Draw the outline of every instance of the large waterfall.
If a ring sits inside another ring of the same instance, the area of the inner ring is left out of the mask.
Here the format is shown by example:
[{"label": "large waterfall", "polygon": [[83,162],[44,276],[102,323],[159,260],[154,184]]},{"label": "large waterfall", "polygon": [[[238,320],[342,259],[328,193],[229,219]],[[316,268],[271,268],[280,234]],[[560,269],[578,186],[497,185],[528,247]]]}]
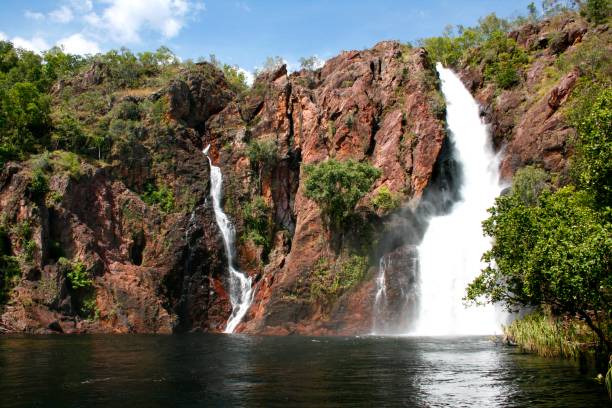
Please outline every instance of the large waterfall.
[{"label": "large waterfall", "polygon": [[246,276],[246,274],[236,268],[234,264],[234,254],[235,232],[233,225],[223,210],[221,205],[222,195],[222,183],[223,181],[221,169],[213,165],[208,153],[209,146],[202,151],[208,157],[210,167],[211,194],[216,222],[222,234],[228,265],[230,282],[230,299],[232,307],[232,312],[226,324],[225,333],[233,333],[236,327],[241,321],[247,312],[253,299],[253,291],[251,278]]},{"label": "large waterfall", "polygon": [[462,170],[460,193],[461,199],[453,205],[449,214],[432,218],[423,239],[418,248],[420,273],[419,289],[420,295],[419,314],[414,333],[420,335],[491,334],[499,332],[500,326],[493,305],[465,307],[462,300],[466,292],[466,287],[479,273],[483,266],[481,256],[490,246],[490,240],[482,235],[481,222],[488,217],[487,208],[491,206],[502,189],[499,183],[499,162],[492,149],[487,129],[481,120],[477,103],[454,73],[438,64],[437,69],[442,82],[442,89],[447,105],[447,120],[450,136],[456,148],[456,158]]}]

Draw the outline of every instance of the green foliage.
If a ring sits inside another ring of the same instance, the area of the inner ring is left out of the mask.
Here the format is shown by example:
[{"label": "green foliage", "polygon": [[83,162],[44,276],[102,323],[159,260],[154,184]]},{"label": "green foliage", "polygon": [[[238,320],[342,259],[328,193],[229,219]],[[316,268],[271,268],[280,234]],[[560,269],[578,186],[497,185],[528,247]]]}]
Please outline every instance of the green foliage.
[{"label": "green foliage", "polygon": [[41,150],[48,142],[48,130],[50,126],[49,114],[50,108],[50,101],[48,96],[40,92],[33,83],[19,82],[11,85],[0,83],[0,164],[13,159],[23,159],[26,154]]},{"label": "green foliage", "polygon": [[253,140],[248,144],[246,152],[253,170],[257,175],[258,186],[261,191],[263,179],[277,165],[279,158],[277,143],[273,140]]},{"label": "green foliage", "polygon": [[82,316],[84,316],[90,320],[98,320],[100,315],[100,310],[98,309],[95,294],[95,292],[90,294],[83,299],[80,312]]},{"label": "green foliage", "polygon": [[543,304],[553,305],[559,313],[580,314],[594,331],[598,330],[597,322],[588,322],[589,318],[587,311],[596,310],[607,314],[611,312],[612,277],[609,255],[612,249],[612,223],[603,220],[601,214],[590,207],[591,198],[583,191],[576,192],[572,187],[566,187],[554,192],[542,191],[536,206],[527,206],[516,192],[511,195],[499,197],[490,212],[490,218],[483,222],[484,234],[494,239],[492,248],[483,255],[483,260],[489,264],[468,287],[467,299],[476,302],[482,297],[491,302],[502,302],[510,309],[528,305],[535,306]]},{"label": "green foliage", "polygon": [[236,93],[240,95],[244,94],[249,89],[244,72],[240,71],[238,67],[224,64],[222,70],[230,88]]},{"label": "green foliage", "polygon": [[542,0],[542,8],[545,16],[548,17],[554,16],[568,11],[574,8],[576,0]]},{"label": "green foliage", "polygon": [[342,162],[332,159],[313,165],[304,166],[305,177],[304,190],[305,195],[316,202],[321,208],[322,216],[327,225],[333,228],[344,228],[346,221],[354,214],[355,204],[371,189],[372,185],[381,174],[379,170],[367,163],[362,163],[351,160]]},{"label": "green foliage", "polygon": [[278,158],[278,148],[276,142],[273,140],[252,140],[247,147],[247,155],[251,163],[255,164],[259,168],[266,170],[270,170],[277,164]]},{"label": "green foliage", "polygon": [[560,357],[576,359],[590,347],[596,346],[598,339],[589,327],[579,320],[555,317],[548,313],[538,311],[530,314],[521,319],[517,319],[504,329],[505,334],[519,345],[522,349],[547,357]]},{"label": "green foliage", "polygon": [[510,25],[506,20],[498,18],[495,14],[491,14],[479,19],[479,24],[474,27],[457,26],[456,33],[452,26],[447,26],[444,31],[443,35],[439,37],[433,37],[420,40],[420,46],[426,48],[430,57],[433,62],[439,62],[448,67],[452,67],[457,66],[460,61],[468,56],[468,51],[472,50],[484,44],[494,36],[501,34],[505,34],[509,29]]},{"label": "green foliage", "polygon": [[245,73],[240,70],[238,66],[234,66],[227,64],[225,64],[218,60],[214,54],[209,55],[209,62],[213,65],[218,69],[222,71],[228,84],[233,91],[239,95],[246,93],[249,87],[246,81]]},{"label": "green foliage", "polygon": [[82,175],[81,163],[78,156],[72,152],[62,151],[58,151],[53,153],[51,161],[55,169],[66,172],[69,176],[75,180],[78,180]]},{"label": "green foliage", "polygon": [[142,199],[146,204],[151,206],[156,205],[160,208],[162,212],[167,213],[172,213],[175,207],[175,202],[174,193],[168,187],[164,185],[156,186],[148,182],[145,186],[145,191],[143,195],[142,194]]},{"label": "green foliage", "polygon": [[372,204],[375,210],[385,213],[391,212],[399,207],[401,203],[400,197],[396,194],[390,191],[387,185],[383,185],[383,186],[379,188],[376,194],[372,200]]},{"label": "green foliage", "polygon": [[20,276],[21,272],[17,258],[11,255],[10,240],[7,232],[4,226],[0,226],[0,305],[6,303],[10,296],[10,292],[17,282]]},{"label": "green foliage", "polygon": [[605,23],[612,13],[612,2],[609,0],[586,0],[586,2],[582,5],[580,10],[582,15],[589,21],[596,24]]},{"label": "green foliage", "polygon": [[281,68],[284,64],[284,60],[280,56],[276,56],[272,57],[268,56],[264,62],[262,67],[261,70],[258,70],[258,74],[262,72],[264,73],[271,72],[275,71]]},{"label": "green foliage", "polygon": [[493,80],[503,89],[507,89],[517,84],[520,80],[520,76],[519,72],[528,61],[527,53],[517,45],[515,41],[507,36],[504,32],[496,31],[482,46],[479,57],[485,64],[484,74],[486,79]]},{"label": "green foliage", "polygon": [[88,271],[83,263],[79,261],[73,262],[65,258],[61,257],[58,262],[65,272],[65,275],[69,282],[71,287],[73,290],[84,289],[90,288],[93,284],[93,280],[91,279]]},{"label": "green foliage", "polygon": [[332,261],[325,258],[320,258],[315,265],[310,278],[310,297],[312,301],[330,302],[337,298],[364,278],[368,269],[368,258],[356,255],[352,255],[342,260]]},{"label": "green foliage", "polygon": [[548,174],[540,168],[533,166],[527,166],[517,171],[513,179],[512,190],[514,195],[519,198],[522,203],[528,206],[536,205],[539,195],[545,190],[549,188],[549,186],[547,182],[549,178]]},{"label": "green foliage", "polygon": [[270,210],[263,197],[257,196],[252,201],[247,203],[243,206],[242,213],[245,231],[244,239],[248,240],[252,240],[255,244],[263,246],[265,252],[268,252],[271,246],[271,237],[273,226],[273,222],[269,213]]},{"label": "green foliage", "polygon": [[570,112],[570,120],[578,131],[577,154],[573,164],[579,186],[593,194],[597,207],[612,207],[612,158],[612,89],[602,89],[591,99],[584,99],[574,106],[574,110]]},{"label": "green foliage", "polygon": [[48,180],[47,177],[41,169],[38,168],[34,170],[28,186],[28,190],[34,199],[42,199],[49,190]]}]

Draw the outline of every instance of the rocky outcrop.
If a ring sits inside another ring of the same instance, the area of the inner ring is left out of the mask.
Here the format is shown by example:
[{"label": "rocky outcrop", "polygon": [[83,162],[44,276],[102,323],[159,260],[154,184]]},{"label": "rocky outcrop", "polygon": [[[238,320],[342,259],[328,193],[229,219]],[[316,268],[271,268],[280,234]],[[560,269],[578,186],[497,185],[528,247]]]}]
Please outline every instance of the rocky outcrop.
[{"label": "rocky outcrop", "polygon": [[[165,89],[115,100],[116,105],[126,101],[136,104],[163,99],[171,101],[167,120],[162,128],[146,118],[141,118],[137,130],[139,137],[125,147],[112,152],[107,165],[102,167],[71,154],[58,152],[19,164],[10,164],[1,171],[0,206],[12,256],[19,260],[23,275],[0,314],[0,326],[9,331],[41,332],[144,332],[167,333],[197,329],[219,331],[223,329],[231,308],[226,290],[227,280],[222,240],[215,222],[209,195],[209,165],[201,151],[201,139],[194,137],[208,117],[224,108],[233,95],[225,83],[222,74],[212,67],[198,67],[182,74]],[[145,185],[163,185],[173,192],[173,208],[166,212],[156,204],[143,202],[142,195]],[[68,260],[71,265],[82,264],[93,284],[88,288],[74,288],[67,278],[69,267],[60,258]],[[48,174],[49,191],[43,199],[28,192],[34,167]],[[95,65],[73,81],[80,87],[99,85],[105,79],[103,67]],[[19,227],[28,225],[28,237],[20,236]],[[176,95],[176,88],[186,89],[186,94]],[[31,255],[26,253],[26,247],[35,249]]]},{"label": "rocky outcrop", "polygon": [[509,181],[516,170],[526,165],[533,164],[559,176],[558,181],[562,183],[567,180],[575,130],[569,125],[563,111],[564,106],[581,75],[580,69],[574,68],[558,77],[550,76],[561,54],[568,55],[575,52],[583,40],[594,34],[588,32],[586,22],[575,16],[558,16],[553,19],[531,24],[527,24],[508,35],[532,54],[532,60],[525,69],[520,84],[508,90],[500,90],[492,83],[483,80],[483,67],[466,66],[461,69],[461,75],[467,87],[470,88],[481,105],[483,118],[490,124],[494,143],[502,152],[501,172],[503,178]]},{"label": "rocky outcrop", "polygon": [[[369,332],[371,328],[375,269],[373,264],[365,280],[324,307],[306,295],[315,265],[322,258],[336,260],[343,256],[330,243],[334,239],[322,224],[318,206],[303,195],[301,167],[333,157],[341,160],[350,158],[371,163],[383,172],[372,193],[384,185],[407,201],[420,199],[428,183],[445,138],[443,118],[444,106],[437,89],[437,76],[424,51],[403,46],[395,42],[382,42],[370,50],[346,52],[328,61],[321,70],[303,71],[288,75],[284,67],[259,78],[252,87],[258,93],[229,106],[208,122],[205,143],[211,143],[216,157],[228,179],[226,193],[231,195],[233,204],[245,202],[260,194],[271,207],[278,233],[291,237],[287,243],[274,245],[267,264],[254,266],[243,256],[241,265],[256,278],[256,296],[251,309],[239,330],[252,333],[281,334],[295,333],[314,334],[349,334]],[[278,148],[278,161],[265,177],[260,190],[254,178],[253,166],[244,153],[249,143],[272,139]],[[242,229],[240,212],[236,211],[232,217],[237,220],[239,235]]]}]

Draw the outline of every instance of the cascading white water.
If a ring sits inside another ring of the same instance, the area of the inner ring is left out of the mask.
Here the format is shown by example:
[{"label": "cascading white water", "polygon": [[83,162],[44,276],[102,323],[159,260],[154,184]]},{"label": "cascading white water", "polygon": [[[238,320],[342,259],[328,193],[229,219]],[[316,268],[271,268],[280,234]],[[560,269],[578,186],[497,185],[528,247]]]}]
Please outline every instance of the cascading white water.
[{"label": "cascading white water", "polygon": [[377,290],[375,300],[373,318],[373,334],[378,334],[381,329],[381,325],[380,318],[383,313],[387,301],[386,296],[386,272],[388,264],[391,263],[391,259],[387,256],[382,256],[379,261],[378,275],[376,281]]},{"label": "cascading white water", "polygon": [[482,235],[481,222],[488,217],[487,211],[503,188],[499,183],[499,161],[492,149],[486,125],[481,121],[477,103],[455,74],[438,63],[437,67],[442,83],[442,89],[447,105],[447,121],[451,139],[455,144],[457,159],[462,169],[461,200],[455,204],[448,215],[432,218],[422,241],[418,248],[420,268],[420,302],[419,315],[414,334],[421,335],[492,334],[500,332],[497,313],[492,305],[465,307],[462,299],[465,295],[466,287],[479,273],[483,267],[481,256],[490,246],[490,240]]},{"label": "cascading white water", "polygon": [[216,222],[222,234],[228,264],[230,283],[230,299],[232,307],[232,312],[226,324],[225,333],[232,333],[248,311],[253,299],[253,295],[252,280],[234,266],[234,253],[235,231],[233,226],[229,219],[221,207],[222,187],[223,179],[221,169],[213,165],[208,153],[209,145],[202,152],[207,156],[210,166],[211,195]]}]

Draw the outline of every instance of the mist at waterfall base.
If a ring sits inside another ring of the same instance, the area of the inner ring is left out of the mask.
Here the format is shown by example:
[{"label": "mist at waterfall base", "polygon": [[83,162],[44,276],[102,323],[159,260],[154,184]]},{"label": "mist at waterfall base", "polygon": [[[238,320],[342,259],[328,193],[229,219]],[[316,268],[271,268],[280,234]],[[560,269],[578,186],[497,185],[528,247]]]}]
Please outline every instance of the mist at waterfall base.
[{"label": "mist at waterfall base", "polygon": [[[424,336],[439,335],[456,335],[497,334],[501,332],[501,319],[507,317],[492,305],[480,306],[466,306],[463,301],[467,286],[480,272],[484,266],[480,257],[490,246],[490,240],[483,236],[481,222],[488,217],[487,211],[502,190],[499,180],[499,161],[492,149],[487,128],[480,118],[478,105],[456,74],[438,64],[437,68],[447,107],[446,116],[449,136],[443,147],[430,184],[417,210],[404,210],[393,219],[394,229],[382,243],[374,309],[373,334],[404,334]],[[391,307],[387,293],[390,287],[388,270],[393,267],[401,269],[400,279],[396,277],[395,286],[400,286],[401,300]],[[403,246],[407,248],[398,257],[396,248]]]},{"label": "mist at waterfall base", "polygon": [[247,312],[253,300],[253,291],[251,278],[246,276],[246,274],[236,268],[234,260],[235,240],[235,230],[232,223],[222,209],[222,191],[223,179],[221,169],[213,165],[208,153],[210,146],[207,146],[202,152],[208,159],[210,166],[211,195],[216,222],[222,235],[229,273],[230,300],[232,307],[232,312],[226,324],[225,333],[233,333],[239,323],[240,323]]}]

